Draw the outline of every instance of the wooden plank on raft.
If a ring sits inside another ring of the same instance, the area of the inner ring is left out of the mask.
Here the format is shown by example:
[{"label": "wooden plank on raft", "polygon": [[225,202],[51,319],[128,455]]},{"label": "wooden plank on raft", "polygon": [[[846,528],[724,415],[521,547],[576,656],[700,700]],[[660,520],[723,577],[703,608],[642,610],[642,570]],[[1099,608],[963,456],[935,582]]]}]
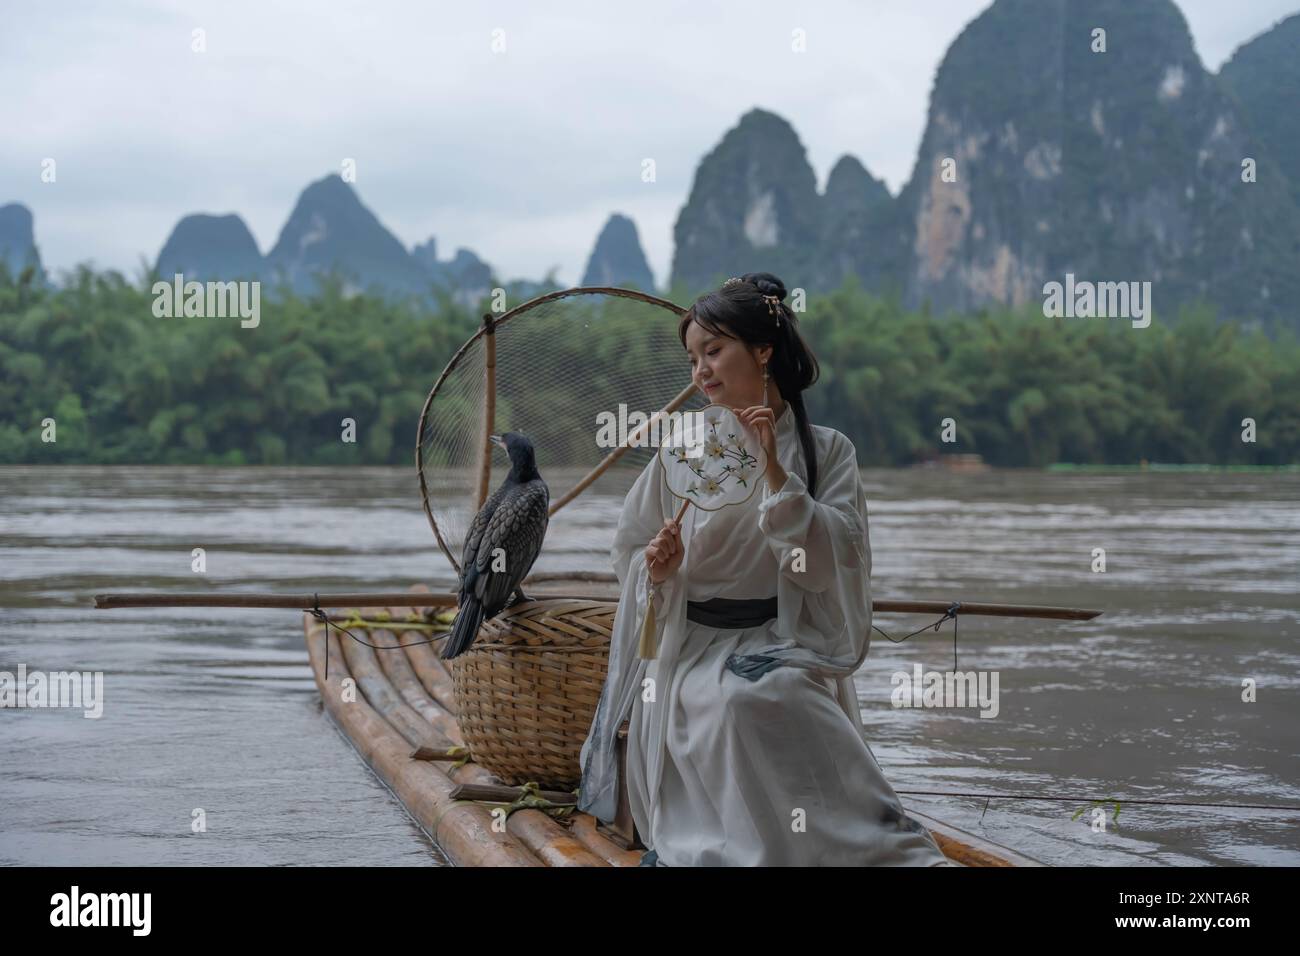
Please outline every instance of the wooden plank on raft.
[{"label": "wooden plank on raft", "polygon": [[[414,747],[424,746],[445,749],[454,743],[440,733],[401,697],[384,672],[378,660],[378,653],[374,648],[345,636],[340,639],[349,670],[372,707],[385,719]],[[359,635],[368,635],[370,631],[360,631]]]},{"label": "wooden plank on raft", "polygon": [[[451,743],[439,734],[406,702],[388,680],[379,662],[376,649],[345,637],[343,641],[344,653],[359,685],[377,711],[414,746],[447,747]],[[505,823],[508,832],[514,835],[546,865],[606,865],[593,856],[559,824],[539,810],[525,809],[510,814]],[[451,772],[462,782],[500,783],[495,777],[479,765],[470,763]]]},{"label": "wooden plank on raft", "polygon": [[[481,804],[453,804],[450,794],[456,783],[427,763],[409,760],[409,745],[354,688],[345,688],[345,682],[352,679],[336,634],[329,634],[330,675],[327,681],[324,674],[326,643],[324,628],[308,615],[303,617],[311,665],[327,711],[375,773],[388,785],[454,864],[465,866],[540,866],[542,862],[511,834],[494,831],[490,814]],[[345,699],[345,689],[356,695],[354,700]]]},{"label": "wooden plank on raft", "polygon": [[[414,672],[427,693],[439,706],[446,715],[454,715],[456,709],[452,679],[439,658],[441,641],[434,643],[406,642],[405,653]],[[455,732],[456,737],[461,736],[457,725]],[[448,737],[452,735],[448,730]]]},{"label": "wooden plank on raft", "polygon": [[[383,656],[402,656],[396,642],[384,637],[373,639],[377,631],[364,631],[357,636],[390,649],[378,650],[343,637],[343,650],[339,651],[347,670],[380,719],[387,722],[392,732],[410,743],[418,741],[427,749],[446,749],[447,739],[438,737],[435,726],[455,726],[455,719],[428,695],[414,705],[408,696],[416,687],[408,680],[403,694],[388,677],[390,669],[400,673],[403,664],[384,666]],[[552,866],[605,866],[620,860],[618,848],[609,843],[582,839],[544,812],[534,809],[522,809],[510,814],[505,823],[507,834],[511,836],[539,862]],[[500,784],[498,779],[474,762],[446,773],[439,765],[411,759],[408,751],[407,760],[440,775],[449,786],[447,793],[450,802],[456,786],[467,783]],[[470,804],[482,810],[491,817],[492,807],[486,804]],[[520,863],[471,863],[467,865],[521,865]],[[402,802],[407,803],[406,796],[390,783]],[[307,621],[319,631],[323,628],[309,616]],[[331,647],[336,645],[336,636],[331,633]],[[335,659],[331,656],[331,676],[335,667]],[[424,715],[434,718],[433,722],[424,719]]]},{"label": "wooden plank on raft", "polygon": [[376,645],[376,654],[382,669],[403,700],[419,714],[420,718],[433,727],[441,737],[454,744],[463,743],[459,738],[459,729],[453,720],[446,719],[446,714],[429,696],[415,672],[406,653],[405,643],[428,639],[418,632],[408,632],[409,636],[404,640],[392,631],[376,628],[369,631],[371,642]]},{"label": "wooden plank on raft", "polygon": [[[414,671],[441,715],[435,725],[440,728],[449,726],[459,744],[463,741],[455,715],[457,710],[452,680],[446,666],[435,650],[439,645],[420,642],[406,642],[405,650]],[[618,846],[596,830],[596,820],[585,813],[577,812],[564,817],[561,822],[574,836],[578,838],[578,824],[585,819],[591,821],[590,826],[581,828],[582,835],[580,842],[600,859],[612,865],[638,865],[639,855],[629,856]],[[411,589],[413,594],[429,593],[427,587],[417,585]],[[424,614],[429,609],[419,609]]]}]

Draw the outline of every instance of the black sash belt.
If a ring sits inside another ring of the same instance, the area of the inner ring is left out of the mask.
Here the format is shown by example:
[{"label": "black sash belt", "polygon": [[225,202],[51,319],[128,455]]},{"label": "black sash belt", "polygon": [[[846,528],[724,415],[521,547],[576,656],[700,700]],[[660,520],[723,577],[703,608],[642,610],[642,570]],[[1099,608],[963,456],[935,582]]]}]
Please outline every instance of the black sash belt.
[{"label": "black sash belt", "polygon": [[702,602],[687,601],[686,616],[689,621],[710,627],[729,629],[742,629],[756,627],[776,617],[778,610],[777,596],[763,599],[735,599],[715,598]]}]

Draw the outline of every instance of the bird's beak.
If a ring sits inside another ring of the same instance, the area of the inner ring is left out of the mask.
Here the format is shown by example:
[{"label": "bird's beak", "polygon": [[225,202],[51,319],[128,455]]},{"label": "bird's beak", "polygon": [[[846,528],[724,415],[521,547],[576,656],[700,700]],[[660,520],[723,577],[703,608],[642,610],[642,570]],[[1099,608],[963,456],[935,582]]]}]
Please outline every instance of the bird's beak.
[{"label": "bird's beak", "polygon": [[489,440],[504,450],[508,449],[504,440],[500,435],[492,434],[494,435],[489,435]]}]

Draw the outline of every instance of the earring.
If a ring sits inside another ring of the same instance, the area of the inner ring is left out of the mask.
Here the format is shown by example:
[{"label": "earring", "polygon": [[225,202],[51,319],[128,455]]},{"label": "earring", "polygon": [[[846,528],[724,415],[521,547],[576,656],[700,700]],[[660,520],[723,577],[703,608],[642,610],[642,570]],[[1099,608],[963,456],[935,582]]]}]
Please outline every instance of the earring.
[{"label": "earring", "polygon": [[764,393],[763,398],[763,407],[769,407],[768,387],[769,375],[766,364],[763,365],[763,389]]}]

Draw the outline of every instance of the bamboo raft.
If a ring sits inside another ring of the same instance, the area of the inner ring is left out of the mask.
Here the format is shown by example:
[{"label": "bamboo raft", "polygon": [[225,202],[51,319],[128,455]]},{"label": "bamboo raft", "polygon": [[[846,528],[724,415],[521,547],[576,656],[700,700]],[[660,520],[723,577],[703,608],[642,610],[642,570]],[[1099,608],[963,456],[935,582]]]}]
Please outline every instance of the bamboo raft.
[{"label": "bamboo raft", "polygon": [[[457,721],[451,678],[433,643],[418,643],[412,634],[399,640],[395,629],[348,627],[352,632],[385,652],[350,639],[331,626],[328,636],[328,680],[326,676],[326,627],[313,616],[304,613],[304,631],[312,669],[326,710],[341,732],[454,866],[637,866],[644,851],[626,848],[599,820],[575,809],[561,818],[533,808],[518,809],[506,816],[504,830],[493,817],[493,803],[473,802],[483,798],[499,801],[503,790],[518,794],[520,788],[504,788],[495,776],[472,761],[460,766],[431,757],[465,745]],[[927,827],[948,859],[965,866],[1037,866],[1036,861],[908,807],[907,814]],[[359,608],[343,616],[401,621],[411,608]],[[355,700],[345,701],[345,689],[355,693]]]}]

